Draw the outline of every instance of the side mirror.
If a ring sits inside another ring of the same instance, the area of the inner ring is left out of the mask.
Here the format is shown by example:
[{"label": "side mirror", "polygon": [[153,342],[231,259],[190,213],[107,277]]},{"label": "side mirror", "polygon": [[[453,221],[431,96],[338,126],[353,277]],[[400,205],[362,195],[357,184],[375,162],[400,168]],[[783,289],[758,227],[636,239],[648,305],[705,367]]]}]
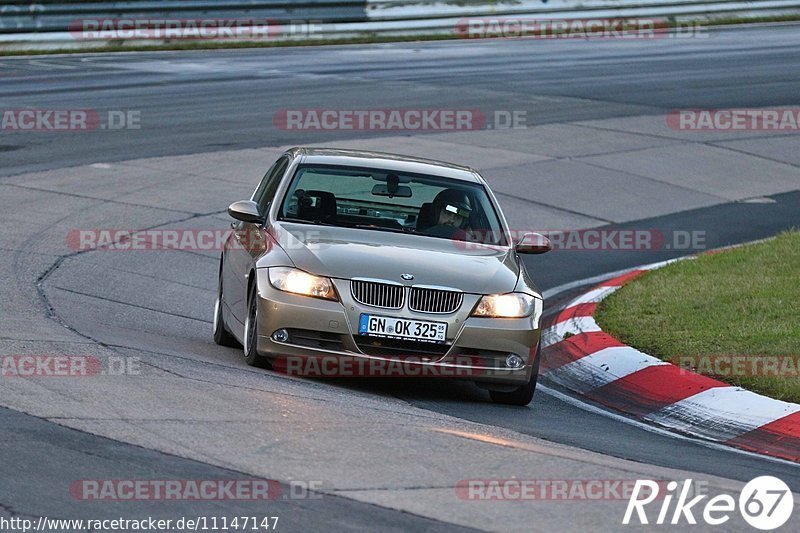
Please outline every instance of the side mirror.
[{"label": "side mirror", "polygon": [[515,247],[515,248],[518,253],[532,254],[540,254],[548,252],[552,249],[551,241],[544,235],[537,233],[525,233]]},{"label": "side mirror", "polygon": [[233,202],[228,208],[228,214],[233,218],[247,223],[258,224],[262,224],[266,218],[259,213],[257,204],[255,202],[248,200]]}]

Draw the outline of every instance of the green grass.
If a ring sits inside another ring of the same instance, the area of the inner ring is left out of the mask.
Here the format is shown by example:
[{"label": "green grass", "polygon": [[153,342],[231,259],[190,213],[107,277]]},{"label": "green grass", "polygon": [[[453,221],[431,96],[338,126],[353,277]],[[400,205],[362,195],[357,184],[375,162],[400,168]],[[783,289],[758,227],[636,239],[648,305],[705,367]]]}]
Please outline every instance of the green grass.
[{"label": "green grass", "polygon": [[[782,400],[800,403],[800,377],[791,371],[800,359],[800,230],[781,234],[772,240],[680,262],[646,274],[622,288],[600,304],[596,317],[603,330],[625,343],[654,356],[677,363],[701,358],[696,370],[728,382]],[[747,366],[717,375],[709,364],[709,356],[754,356],[762,364],[766,361],[781,361],[777,371],[749,371]]]},{"label": "green grass", "polygon": [[[455,34],[383,35],[365,32],[361,35],[341,38],[316,38],[289,40],[228,42],[222,41],[206,41],[194,42],[182,40],[157,44],[136,44],[136,41],[114,43],[109,45],[95,47],[81,46],[52,49],[16,50],[5,50],[0,47],[0,56],[61,54],[68,53],[84,53],[155,51],[232,49],[245,48],[266,48],[300,46],[313,46],[404,42],[453,40],[481,40],[479,39],[466,39]],[[748,18],[718,18],[696,22],[701,27],[710,27],[723,25],[765,23],[793,22],[800,21],[800,15],[794,14],[754,17]],[[672,19],[668,19],[668,27],[674,28],[679,26],[685,28],[693,23],[686,21],[676,22]]]}]

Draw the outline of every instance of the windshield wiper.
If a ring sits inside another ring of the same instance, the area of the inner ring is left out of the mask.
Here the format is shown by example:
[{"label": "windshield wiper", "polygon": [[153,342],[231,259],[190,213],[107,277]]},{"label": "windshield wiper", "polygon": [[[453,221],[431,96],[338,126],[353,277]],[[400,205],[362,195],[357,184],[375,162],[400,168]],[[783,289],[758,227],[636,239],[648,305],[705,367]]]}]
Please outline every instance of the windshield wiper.
[{"label": "windshield wiper", "polygon": [[339,225],[319,220],[310,220],[291,217],[284,217],[278,220],[296,223],[316,225],[329,226],[336,227],[340,227]]},{"label": "windshield wiper", "polygon": [[372,230],[385,231],[399,233],[403,233],[407,232],[404,229],[384,226],[375,225],[367,224],[356,224],[351,227],[359,229],[367,229]]}]

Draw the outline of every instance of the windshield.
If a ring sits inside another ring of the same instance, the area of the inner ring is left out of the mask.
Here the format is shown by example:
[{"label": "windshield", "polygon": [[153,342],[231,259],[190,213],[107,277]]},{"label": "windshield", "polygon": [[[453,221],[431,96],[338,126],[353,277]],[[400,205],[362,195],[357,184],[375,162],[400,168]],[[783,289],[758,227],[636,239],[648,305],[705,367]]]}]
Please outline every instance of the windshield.
[{"label": "windshield", "polygon": [[434,237],[506,246],[507,242],[497,213],[483,185],[429,175],[403,173],[382,169],[328,165],[300,165],[283,200],[278,218],[287,221],[382,231],[412,233]]}]

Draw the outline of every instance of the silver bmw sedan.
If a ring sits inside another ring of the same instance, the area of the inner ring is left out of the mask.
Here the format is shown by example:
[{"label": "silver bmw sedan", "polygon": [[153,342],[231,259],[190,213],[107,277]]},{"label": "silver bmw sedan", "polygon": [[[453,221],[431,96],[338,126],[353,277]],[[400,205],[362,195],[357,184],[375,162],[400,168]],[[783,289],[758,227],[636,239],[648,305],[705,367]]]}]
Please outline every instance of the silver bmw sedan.
[{"label": "silver bmw sedan", "polygon": [[282,155],[267,172],[250,199],[232,203],[227,212],[235,220],[221,256],[217,297],[214,312],[214,341],[223,346],[242,346],[246,363],[306,376],[417,376],[469,379],[487,390],[494,402],[525,406],[532,400],[538,375],[540,326],[544,300],[520,260],[520,254],[546,252],[551,248],[547,237],[529,232],[513,239],[499,205],[482,176],[468,167],[391,154],[331,149],[293,148]]}]

